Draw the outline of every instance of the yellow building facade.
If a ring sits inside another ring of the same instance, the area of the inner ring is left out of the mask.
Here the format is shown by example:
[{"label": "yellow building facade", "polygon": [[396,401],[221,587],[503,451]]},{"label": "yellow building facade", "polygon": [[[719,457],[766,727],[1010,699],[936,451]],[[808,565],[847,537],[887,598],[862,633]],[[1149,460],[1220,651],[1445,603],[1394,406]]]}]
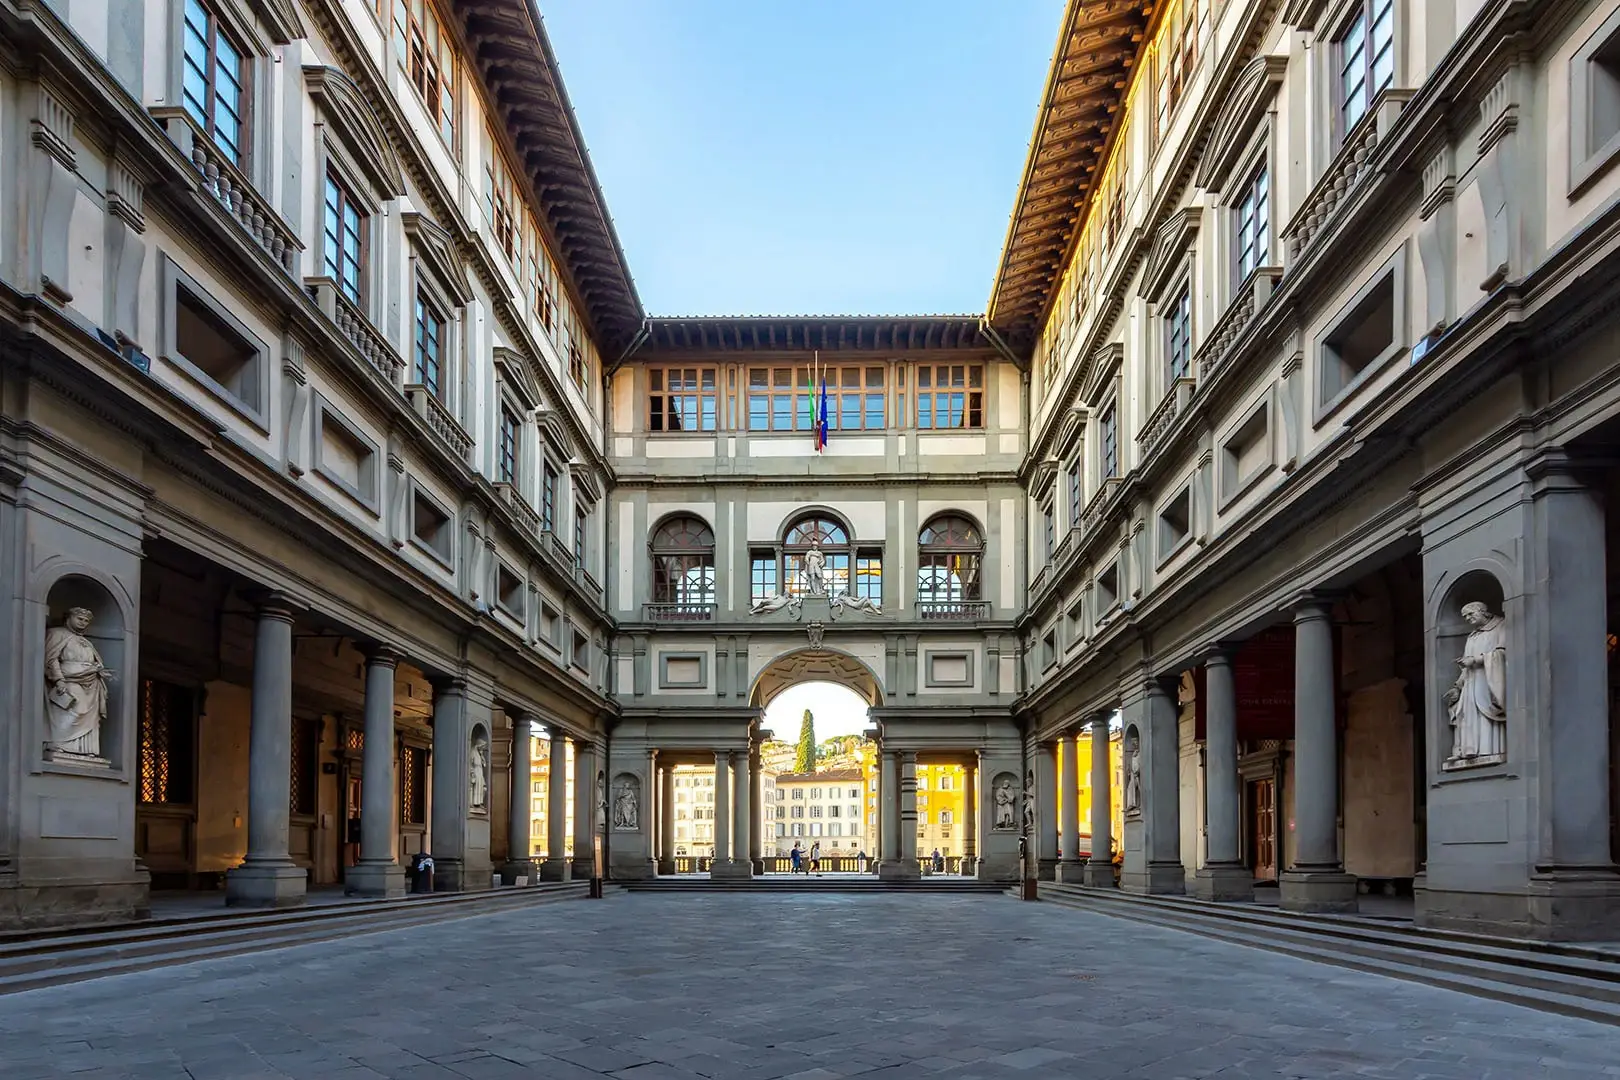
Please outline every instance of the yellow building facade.
[{"label": "yellow building facade", "polygon": [[[1076,753],[1077,790],[1072,794],[1078,801],[1079,824],[1082,841],[1081,854],[1089,858],[1092,814],[1092,741],[1089,737],[1061,743],[1057,755],[1057,776],[1066,775],[1063,756],[1072,746]],[[1124,822],[1123,793],[1123,763],[1121,738],[1117,733],[1111,735],[1109,748],[1110,762],[1110,802],[1112,843],[1116,857],[1121,848]],[[1071,793],[1059,789],[1058,821],[1064,820],[1064,802]]]}]

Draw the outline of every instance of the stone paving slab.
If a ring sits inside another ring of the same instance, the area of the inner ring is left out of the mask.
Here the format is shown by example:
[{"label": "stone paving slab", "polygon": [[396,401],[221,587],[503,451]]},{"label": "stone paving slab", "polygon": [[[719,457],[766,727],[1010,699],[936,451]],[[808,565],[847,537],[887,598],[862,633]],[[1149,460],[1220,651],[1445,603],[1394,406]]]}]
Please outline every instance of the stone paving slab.
[{"label": "stone paving slab", "polygon": [[1205,939],[1192,934],[998,896],[643,894],[509,912],[108,978],[0,998],[0,1078],[7,1080],[592,1080],[1034,1080],[1038,1078],[1221,1080],[1512,1080],[1620,1077],[1620,1029]]}]

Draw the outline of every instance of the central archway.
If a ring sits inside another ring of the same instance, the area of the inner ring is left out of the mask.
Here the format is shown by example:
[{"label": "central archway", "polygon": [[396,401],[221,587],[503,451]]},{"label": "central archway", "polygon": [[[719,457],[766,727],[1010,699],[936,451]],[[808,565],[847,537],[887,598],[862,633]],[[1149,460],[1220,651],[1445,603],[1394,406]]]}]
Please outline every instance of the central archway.
[{"label": "central archway", "polygon": [[807,648],[778,656],[765,666],[755,678],[749,701],[755,707],[764,708],[783,691],[796,684],[807,682],[827,682],[846,686],[866,701],[870,708],[883,705],[883,689],[875,672],[862,660],[848,653],[830,649],[813,649]]}]

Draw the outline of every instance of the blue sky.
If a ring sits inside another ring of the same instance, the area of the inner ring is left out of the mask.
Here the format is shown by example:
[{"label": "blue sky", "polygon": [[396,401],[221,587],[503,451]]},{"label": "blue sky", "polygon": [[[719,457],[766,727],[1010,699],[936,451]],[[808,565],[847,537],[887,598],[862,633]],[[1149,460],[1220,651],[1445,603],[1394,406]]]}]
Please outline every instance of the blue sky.
[{"label": "blue sky", "polygon": [[989,293],[1063,10],[1061,0],[538,0],[643,303],[651,314],[981,313]]}]

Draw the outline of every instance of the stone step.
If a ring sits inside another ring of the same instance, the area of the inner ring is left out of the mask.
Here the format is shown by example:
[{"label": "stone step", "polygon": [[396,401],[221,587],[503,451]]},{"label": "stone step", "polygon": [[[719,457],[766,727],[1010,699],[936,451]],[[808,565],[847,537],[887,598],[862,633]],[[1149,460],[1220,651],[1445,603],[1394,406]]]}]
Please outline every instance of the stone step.
[{"label": "stone step", "polygon": [[634,893],[708,893],[737,892],[753,894],[800,894],[818,892],[854,894],[903,892],[995,895],[1004,891],[1006,883],[971,880],[897,880],[821,878],[801,876],[787,879],[761,878],[711,880],[698,877],[687,879],[649,879],[619,883],[626,891]]},{"label": "stone step", "polygon": [[496,913],[586,896],[587,882],[538,885],[525,888],[335,904],[273,912],[232,912],[162,920],[158,924],[136,923],[61,931],[39,931],[25,940],[0,944],[0,995],[170,965]]},{"label": "stone step", "polygon": [[1356,925],[1354,919],[1302,916],[1164,897],[1138,897],[1043,883],[1039,893],[1044,901],[1352,969],[1428,984],[1537,1009],[1620,1025],[1620,964],[1598,951],[1574,946],[1572,952],[1598,955],[1599,960],[1548,952],[1535,942],[1511,942],[1404,927]]}]

